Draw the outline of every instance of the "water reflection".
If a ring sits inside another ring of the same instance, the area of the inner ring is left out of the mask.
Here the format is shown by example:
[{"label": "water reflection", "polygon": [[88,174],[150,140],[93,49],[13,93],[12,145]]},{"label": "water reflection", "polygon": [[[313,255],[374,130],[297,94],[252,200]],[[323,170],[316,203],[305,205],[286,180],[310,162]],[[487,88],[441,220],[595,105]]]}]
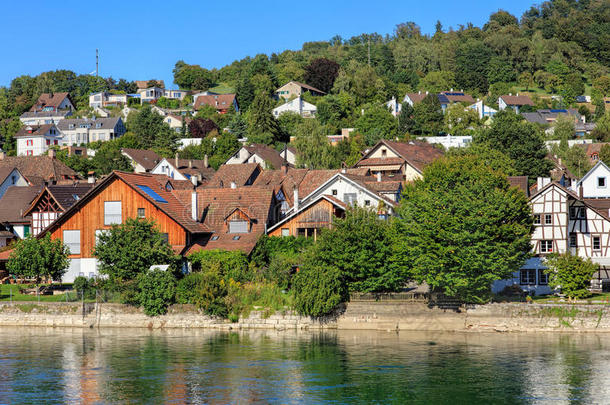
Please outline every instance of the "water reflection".
[{"label": "water reflection", "polygon": [[610,345],[604,336],[577,334],[483,334],[348,332],[282,332],[270,331],[232,332],[205,331],[87,330],[3,328],[0,333],[0,403],[64,402],[97,403],[301,403],[322,402],[345,403],[534,403],[548,401],[555,403],[582,403],[605,402],[610,393],[605,383],[609,375]]}]

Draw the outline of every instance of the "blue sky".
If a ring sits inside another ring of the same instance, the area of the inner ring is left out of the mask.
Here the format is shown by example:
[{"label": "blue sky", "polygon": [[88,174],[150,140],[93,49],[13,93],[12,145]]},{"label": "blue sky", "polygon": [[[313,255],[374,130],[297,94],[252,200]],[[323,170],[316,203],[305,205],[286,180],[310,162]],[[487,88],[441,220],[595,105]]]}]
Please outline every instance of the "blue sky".
[{"label": "blue sky", "polygon": [[3,1],[2,9],[5,17],[0,25],[0,49],[4,55],[0,64],[0,85],[8,85],[14,77],[24,74],[35,75],[48,70],[69,69],[81,74],[95,71],[95,48],[100,49],[100,75],[135,80],[162,79],[173,86],[172,68],[179,59],[208,68],[221,67],[245,56],[300,48],[303,42],[329,39],[337,34],[346,38],[366,32],[391,33],[397,23],[414,20],[426,34],[433,32],[436,21],[440,19],[445,29],[469,22],[479,26],[485,23],[491,13],[501,8],[519,17],[534,3],[530,0],[421,1],[404,0],[352,1],[309,0],[294,7],[295,2],[262,0],[257,1],[157,0],[146,1],[128,0],[105,0],[101,2],[64,0],[54,2],[31,0],[27,1]]}]

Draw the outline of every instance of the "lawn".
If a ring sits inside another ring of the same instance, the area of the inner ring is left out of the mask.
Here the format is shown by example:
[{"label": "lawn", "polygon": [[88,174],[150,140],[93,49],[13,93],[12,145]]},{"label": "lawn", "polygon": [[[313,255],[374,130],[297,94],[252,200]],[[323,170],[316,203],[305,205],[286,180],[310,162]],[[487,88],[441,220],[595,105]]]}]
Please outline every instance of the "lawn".
[{"label": "lawn", "polygon": [[41,295],[38,297],[35,295],[28,295],[19,293],[18,285],[10,284],[0,284],[0,301],[21,301],[19,302],[28,301],[54,302],[77,301],[76,292],[71,292],[66,294],[52,295]]},{"label": "lawn", "polygon": [[208,91],[220,94],[227,94],[234,93],[235,89],[231,87],[225,83],[220,83],[213,87],[209,89],[208,90]]},{"label": "lawn", "polygon": [[554,296],[537,296],[533,297],[533,302],[537,303],[558,304],[610,304],[610,293],[595,293],[587,298],[570,301],[566,298],[562,298]]}]

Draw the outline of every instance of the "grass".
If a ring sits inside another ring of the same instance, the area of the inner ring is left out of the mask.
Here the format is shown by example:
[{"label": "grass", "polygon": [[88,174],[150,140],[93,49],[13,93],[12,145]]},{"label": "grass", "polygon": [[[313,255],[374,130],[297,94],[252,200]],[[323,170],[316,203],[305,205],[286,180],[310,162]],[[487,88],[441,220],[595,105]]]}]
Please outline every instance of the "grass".
[{"label": "grass", "polygon": [[536,296],[532,298],[535,303],[562,304],[580,304],[578,305],[587,304],[610,304],[610,293],[595,293],[590,296],[586,298],[570,301],[566,298],[562,298],[553,296]]},{"label": "grass", "polygon": [[208,91],[221,94],[225,94],[234,93],[235,89],[231,87],[225,83],[220,83],[213,87],[209,89],[208,90]]},{"label": "grass", "polygon": [[274,283],[262,282],[256,282],[252,283],[247,283],[234,290],[232,295],[229,299],[231,300],[231,308],[233,317],[238,314],[246,318],[253,309],[262,310],[264,319],[277,311],[281,311],[288,307],[292,307],[292,295],[284,292]]},{"label": "grass", "polygon": [[[29,302],[66,302],[66,294],[52,295],[39,295],[41,296],[23,294],[18,290],[18,285],[4,284],[0,284],[0,301]],[[72,291],[73,292],[68,293],[68,302],[80,301],[76,297],[76,293]],[[93,302],[96,300],[84,300],[87,302]]]}]

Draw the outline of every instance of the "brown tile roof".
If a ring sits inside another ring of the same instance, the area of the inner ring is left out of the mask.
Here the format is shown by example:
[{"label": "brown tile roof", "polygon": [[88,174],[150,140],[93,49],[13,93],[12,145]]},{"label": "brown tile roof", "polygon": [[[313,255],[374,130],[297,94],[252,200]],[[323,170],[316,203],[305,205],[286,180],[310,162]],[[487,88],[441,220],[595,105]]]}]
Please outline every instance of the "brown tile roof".
[{"label": "brown tile roof", "polygon": [[39,187],[26,187],[10,186],[0,200],[0,223],[19,223],[30,222],[30,220],[22,216],[40,191]]},{"label": "brown tile roof", "polygon": [[162,158],[155,152],[151,150],[134,149],[126,148],[122,148],[122,152],[126,154],[133,160],[137,163],[141,165],[147,172],[153,169]]},{"label": "brown tile roof", "polygon": [[0,160],[0,167],[17,167],[21,174],[33,184],[41,184],[46,181],[53,181],[60,182],[68,180],[73,180],[80,179],[79,174],[67,166],[57,159],[47,156],[7,156]]},{"label": "brown tile roof", "polygon": [[413,103],[415,104],[420,102],[429,94],[423,93],[407,93],[406,96],[408,96]]},{"label": "brown tile roof", "polygon": [[233,105],[236,95],[237,94],[220,94],[218,95],[204,95],[198,96],[194,104],[193,109],[197,110],[204,105],[209,105],[219,110],[229,109]]},{"label": "brown tile roof", "polygon": [[135,81],[138,90],[139,89],[145,89],[149,88],[148,83],[150,81],[154,81],[158,83],[160,87],[161,88],[165,89],[165,85],[163,80],[159,80],[151,79],[149,80],[139,81]]},{"label": "brown tile roof", "polygon": [[503,95],[499,97],[502,98],[507,105],[512,105],[521,106],[525,105],[534,106],[534,104],[530,97],[525,95],[514,96],[512,95]]},{"label": "brown tile roof", "polygon": [[374,191],[378,193],[383,192],[397,192],[401,189],[402,185],[402,181],[382,179],[383,180],[379,182],[373,178],[364,180],[365,179],[361,179],[365,185],[369,190]]},{"label": "brown tile roof", "polygon": [[[215,175],[215,171],[211,166],[205,167],[205,160],[187,159],[178,159],[178,165],[177,169],[183,174],[188,174],[189,176],[195,174],[201,175],[204,180],[208,181]],[[175,165],[175,159],[169,162]]]},{"label": "brown tile roof", "polygon": [[45,187],[32,202],[25,214],[25,215],[29,215],[31,211],[36,205],[39,200],[48,192],[53,199],[57,202],[64,212],[79,200],[88,192],[94,188],[95,184],[89,183],[74,183],[76,184],[64,185],[50,185]]},{"label": "brown tile roof", "polygon": [[387,157],[389,158],[368,158],[360,160],[358,163],[359,166],[374,166],[395,165],[402,165],[405,161],[405,159],[399,158]]},{"label": "brown tile roof", "polygon": [[246,163],[248,164],[225,165],[221,165],[208,183],[207,187],[214,188],[230,188],[232,182],[235,182],[237,186],[245,186],[248,181],[250,180],[254,181],[261,169],[258,163]]},{"label": "brown tile roof", "polygon": [[[424,167],[431,163],[435,160],[443,156],[444,152],[440,149],[429,143],[420,141],[415,141],[401,142],[385,140],[381,140],[380,143],[383,143],[419,171],[423,171]],[[361,161],[367,159],[366,154]],[[376,150],[375,146],[371,151]],[[356,165],[357,167],[360,163],[359,161]]]},{"label": "brown tile roof", "polygon": [[610,145],[610,143],[592,143],[588,144],[576,144],[580,147],[584,149],[587,156],[591,157],[594,155],[599,155],[601,148],[605,145]]},{"label": "brown tile roof", "polygon": [[521,190],[525,193],[525,195],[529,197],[529,193],[528,176],[508,176],[507,179],[511,187],[515,187],[520,189]]},{"label": "brown tile roof", "polygon": [[56,111],[58,107],[64,100],[67,96],[69,99],[69,93],[65,92],[61,92],[57,93],[45,93],[41,94],[35,104],[30,108],[30,112],[39,111],[46,107],[53,107]]},{"label": "brown tile roof", "polygon": [[455,103],[459,102],[474,103],[475,101],[473,97],[471,95],[463,93],[464,92],[442,91],[444,92],[441,92],[450,102]]},{"label": "brown tile roof", "polygon": [[256,154],[261,157],[264,161],[269,163],[276,169],[281,168],[284,164],[284,159],[280,152],[269,146],[262,144],[251,144],[243,147],[252,155]]},{"label": "brown tile roof", "polygon": [[56,126],[53,124],[45,124],[41,125],[25,125],[19,129],[19,131],[13,137],[25,137],[38,136],[42,136],[48,133],[51,128]]},{"label": "brown tile roof", "polygon": [[[256,187],[232,188],[205,188],[197,190],[198,200],[198,212],[200,212],[204,224],[214,232],[210,235],[206,235],[197,239],[187,252],[189,254],[199,250],[212,250],[216,249],[233,250],[241,250],[248,255],[256,244],[259,238],[265,231],[274,208],[274,197],[273,190],[268,187]],[[228,233],[228,226],[225,219],[237,209],[241,210],[251,221],[250,232],[246,233],[232,234]],[[190,198],[190,192],[179,191],[183,195],[182,199]],[[233,238],[239,236],[238,240]]]}]

